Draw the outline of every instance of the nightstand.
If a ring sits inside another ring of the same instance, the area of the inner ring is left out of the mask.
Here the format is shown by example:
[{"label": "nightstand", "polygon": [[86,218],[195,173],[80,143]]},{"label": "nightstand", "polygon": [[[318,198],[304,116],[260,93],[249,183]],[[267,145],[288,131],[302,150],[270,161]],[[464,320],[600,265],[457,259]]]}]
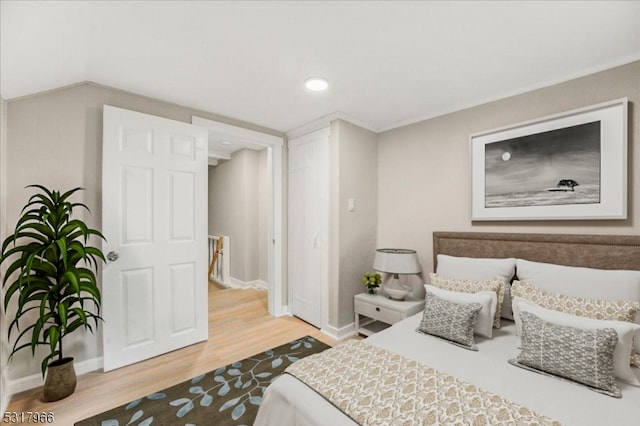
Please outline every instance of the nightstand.
[{"label": "nightstand", "polygon": [[365,336],[369,336],[382,330],[399,321],[417,313],[424,309],[425,300],[406,300],[402,301],[394,300],[380,294],[371,295],[366,293],[361,293],[354,296],[355,314],[355,327],[357,332]]}]

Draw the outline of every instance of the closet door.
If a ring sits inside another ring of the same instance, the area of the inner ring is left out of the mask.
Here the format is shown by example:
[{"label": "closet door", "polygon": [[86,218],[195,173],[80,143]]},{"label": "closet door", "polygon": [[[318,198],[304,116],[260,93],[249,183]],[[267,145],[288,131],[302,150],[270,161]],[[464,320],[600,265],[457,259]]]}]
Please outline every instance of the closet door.
[{"label": "closet door", "polygon": [[324,129],[289,141],[289,288],[289,302],[292,314],[320,328],[324,326],[328,294],[328,218],[329,184],[328,179],[329,165],[328,161],[329,129]]}]

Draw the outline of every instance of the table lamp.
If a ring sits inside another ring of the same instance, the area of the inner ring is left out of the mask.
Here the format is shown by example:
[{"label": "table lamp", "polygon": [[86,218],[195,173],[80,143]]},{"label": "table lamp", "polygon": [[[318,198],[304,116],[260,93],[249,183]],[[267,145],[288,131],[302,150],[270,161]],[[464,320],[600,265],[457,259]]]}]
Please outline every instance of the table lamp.
[{"label": "table lamp", "polygon": [[393,274],[392,279],[383,285],[383,290],[388,294],[391,299],[398,300],[402,300],[412,290],[407,286],[402,285],[399,280],[399,274],[416,274],[421,272],[421,268],[418,259],[416,251],[407,249],[382,248],[376,250],[373,269],[379,272],[383,272]]}]

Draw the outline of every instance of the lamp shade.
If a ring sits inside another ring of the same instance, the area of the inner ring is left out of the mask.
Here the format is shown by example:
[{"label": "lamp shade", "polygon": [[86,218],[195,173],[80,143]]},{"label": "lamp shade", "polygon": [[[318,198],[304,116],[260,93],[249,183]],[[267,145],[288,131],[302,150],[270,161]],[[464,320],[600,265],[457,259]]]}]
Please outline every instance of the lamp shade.
[{"label": "lamp shade", "polygon": [[421,268],[418,259],[417,254],[415,250],[403,249],[384,248],[382,249],[377,249],[376,252],[373,267],[374,270],[381,272],[396,274],[416,274],[421,272]]}]

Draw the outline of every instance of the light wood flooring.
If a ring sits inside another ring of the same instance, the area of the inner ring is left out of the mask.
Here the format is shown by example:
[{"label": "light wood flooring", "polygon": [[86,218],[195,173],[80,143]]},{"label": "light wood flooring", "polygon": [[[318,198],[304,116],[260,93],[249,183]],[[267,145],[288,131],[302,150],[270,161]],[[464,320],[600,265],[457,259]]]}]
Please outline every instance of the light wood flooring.
[{"label": "light wood flooring", "polygon": [[54,412],[55,425],[70,426],[75,422],[184,381],[196,376],[306,335],[310,335],[330,345],[334,345],[335,341],[301,320],[291,317],[272,318],[267,312],[267,292],[253,289],[220,289],[209,292],[209,341],[189,347],[107,373],[93,372],[79,376],[75,393],[63,400],[51,403],[42,401],[42,389],[38,388],[14,395],[6,412]]},{"label": "light wood flooring", "polygon": [[209,281],[209,290],[211,291],[222,290],[226,289],[226,287],[215,280],[211,279]]}]

